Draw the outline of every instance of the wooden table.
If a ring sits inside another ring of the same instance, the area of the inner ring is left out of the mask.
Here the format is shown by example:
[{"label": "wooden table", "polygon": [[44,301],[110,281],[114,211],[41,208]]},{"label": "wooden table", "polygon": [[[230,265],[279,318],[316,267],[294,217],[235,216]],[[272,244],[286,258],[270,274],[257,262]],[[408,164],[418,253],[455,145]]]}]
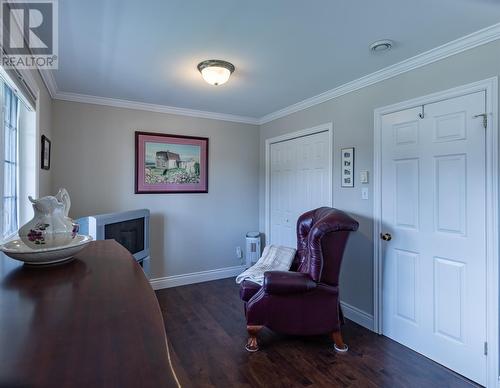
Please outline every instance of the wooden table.
[{"label": "wooden table", "polygon": [[44,268],[31,268],[6,257],[0,257],[0,387],[176,387],[177,383],[170,365],[163,320],[156,297],[141,269],[126,249],[114,241],[94,241],[70,263]]}]

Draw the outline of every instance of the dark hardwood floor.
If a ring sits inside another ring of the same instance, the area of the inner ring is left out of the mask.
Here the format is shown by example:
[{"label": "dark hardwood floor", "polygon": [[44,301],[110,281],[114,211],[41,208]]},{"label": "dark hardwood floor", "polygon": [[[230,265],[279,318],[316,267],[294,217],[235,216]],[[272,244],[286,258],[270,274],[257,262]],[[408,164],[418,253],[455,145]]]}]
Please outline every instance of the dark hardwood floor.
[{"label": "dark hardwood floor", "polygon": [[336,353],[328,336],[302,337],[283,336],[264,329],[259,336],[261,350],[256,353],[247,353],[244,348],[247,337],[242,303],[238,296],[238,287],[232,278],[216,281],[162,290],[156,292],[162,311],[175,369],[183,387],[472,387],[477,386],[449,370],[389,339],[375,334],[350,321],[343,328],[344,337],[350,348],[347,354]]}]

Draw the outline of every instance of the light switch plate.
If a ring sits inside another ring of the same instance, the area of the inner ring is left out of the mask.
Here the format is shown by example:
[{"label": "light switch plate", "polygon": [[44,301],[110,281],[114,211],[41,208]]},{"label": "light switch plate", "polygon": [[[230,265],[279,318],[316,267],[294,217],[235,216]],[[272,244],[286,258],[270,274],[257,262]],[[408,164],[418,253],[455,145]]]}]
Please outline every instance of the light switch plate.
[{"label": "light switch plate", "polygon": [[364,171],[360,171],[360,183],[365,184],[369,183],[369,172],[366,170],[362,170]]},{"label": "light switch plate", "polygon": [[367,187],[363,187],[361,191],[363,201],[364,200],[368,200],[369,198],[369,191]]}]

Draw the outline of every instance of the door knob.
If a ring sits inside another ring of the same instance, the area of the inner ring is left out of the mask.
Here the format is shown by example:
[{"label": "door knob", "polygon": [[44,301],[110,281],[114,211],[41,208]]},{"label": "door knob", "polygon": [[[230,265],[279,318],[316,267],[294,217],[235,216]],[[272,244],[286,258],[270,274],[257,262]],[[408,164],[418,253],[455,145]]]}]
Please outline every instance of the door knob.
[{"label": "door knob", "polygon": [[385,241],[389,241],[393,238],[392,237],[390,233],[381,233],[380,236],[381,239]]}]

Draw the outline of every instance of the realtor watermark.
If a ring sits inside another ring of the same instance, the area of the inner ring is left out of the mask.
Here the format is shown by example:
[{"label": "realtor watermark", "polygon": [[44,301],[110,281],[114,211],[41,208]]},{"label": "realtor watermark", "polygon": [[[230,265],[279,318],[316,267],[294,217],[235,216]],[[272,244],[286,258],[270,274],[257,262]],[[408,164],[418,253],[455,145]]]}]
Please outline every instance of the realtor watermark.
[{"label": "realtor watermark", "polygon": [[30,69],[58,69],[58,5],[57,0],[33,0],[29,1],[19,0],[0,0],[1,10],[1,40],[0,65],[5,68]]}]

